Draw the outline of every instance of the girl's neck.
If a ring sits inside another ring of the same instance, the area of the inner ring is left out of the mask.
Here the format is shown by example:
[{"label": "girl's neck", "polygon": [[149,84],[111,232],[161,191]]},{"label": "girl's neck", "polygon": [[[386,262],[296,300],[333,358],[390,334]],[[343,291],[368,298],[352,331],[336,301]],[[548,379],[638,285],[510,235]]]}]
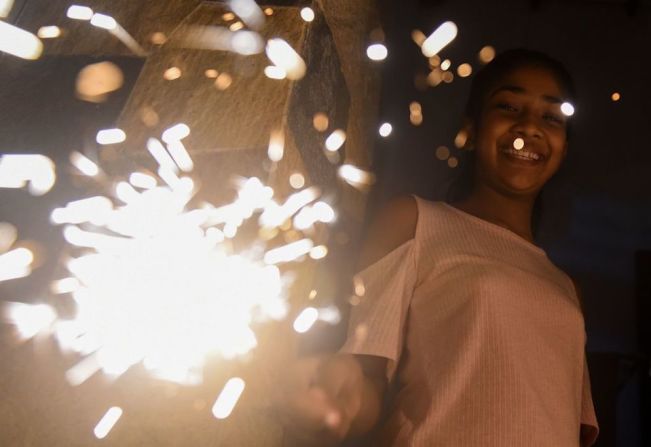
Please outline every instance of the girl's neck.
[{"label": "girl's neck", "polygon": [[508,229],[519,235],[529,242],[533,242],[533,236],[531,226],[531,219],[535,197],[519,197],[507,196],[487,187],[476,187],[469,196],[462,200],[451,204],[461,210],[487,221]]}]

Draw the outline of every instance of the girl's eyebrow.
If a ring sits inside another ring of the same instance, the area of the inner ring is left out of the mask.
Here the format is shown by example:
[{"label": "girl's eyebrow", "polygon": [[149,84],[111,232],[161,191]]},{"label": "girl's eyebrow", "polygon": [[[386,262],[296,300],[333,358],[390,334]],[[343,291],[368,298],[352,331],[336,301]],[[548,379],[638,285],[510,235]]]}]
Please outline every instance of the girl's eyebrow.
[{"label": "girl's eyebrow", "polygon": [[[496,89],[491,93],[489,97],[492,97],[501,92],[506,91],[517,94],[526,94],[527,90],[519,86],[513,85],[502,85]],[[560,104],[563,102],[561,98],[551,95],[544,94],[540,96],[547,102],[551,104]]]}]

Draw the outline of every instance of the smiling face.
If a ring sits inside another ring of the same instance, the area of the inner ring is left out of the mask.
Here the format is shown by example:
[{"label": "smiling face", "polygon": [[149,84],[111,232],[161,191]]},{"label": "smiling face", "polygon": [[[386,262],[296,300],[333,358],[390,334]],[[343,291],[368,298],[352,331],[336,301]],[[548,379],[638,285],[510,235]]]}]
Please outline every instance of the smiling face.
[{"label": "smiling face", "polygon": [[525,66],[511,71],[494,84],[484,99],[478,122],[470,125],[469,131],[476,150],[475,186],[485,186],[511,196],[535,196],[549,179],[556,173],[565,156],[567,147],[566,134],[566,117],[561,111],[563,93],[554,75],[549,71],[543,68]]}]

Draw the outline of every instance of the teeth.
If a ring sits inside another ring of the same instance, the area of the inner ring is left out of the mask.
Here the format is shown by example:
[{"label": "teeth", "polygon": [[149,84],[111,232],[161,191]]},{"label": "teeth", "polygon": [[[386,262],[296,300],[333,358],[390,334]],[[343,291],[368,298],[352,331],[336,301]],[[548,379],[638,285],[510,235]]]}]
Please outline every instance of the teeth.
[{"label": "teeth", "polygon": [[536,153],[525,150],[515,150],[511,148],[508,148],[503,151],[518,158],[538,161],[542,159],[542,156]]}]

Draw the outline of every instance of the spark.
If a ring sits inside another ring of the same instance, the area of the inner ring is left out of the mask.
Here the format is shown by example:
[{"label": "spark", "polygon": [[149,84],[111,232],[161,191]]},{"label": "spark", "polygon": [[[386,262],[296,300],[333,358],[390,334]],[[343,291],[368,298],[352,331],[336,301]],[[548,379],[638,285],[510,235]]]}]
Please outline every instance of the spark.
[{"label": "spark", "polygon": [[244,21],[251,29],[260,29],[264,23],[264,14],[263,12],[254,0],[230,0],[229,5],[232,11]]},{"label": "spark", "polygon": [[270,160],[276,162],[280,161],[283,157],[284,151],[284,134],[281,130],[276,130],[271,132],[270,141],[268,147],[268,156]]},{"label": "spark", "polygon": [[294,330],[299,333],[304,333],[308,331],[314,324],[318,320],[319,314],[318,310],[313,307],[307,307],[297,316],[293,324]]},{"label": "spark", "polygon": [[160,167],[168,169],[172,171],[176,171],[177,167],[173,160],[160,141],[155,138],[149,138],[147,142],[147,148],[150,153],[153,157],[158,163]]},{"label": "spark", "polygon": [[98,13],[94,13],[89,22],[94,26],[111,31],[116,30],[118,25],[113,17],[104,14]]},{"label": "spark", "polygon": [[323,245],[321,245],[312,248],[309,254],[311,258],[316,260],[324,258],[327,255],[328,251],[327,247]]},{"label": "spark", "polygon": [[454,142],[455,147],[460,148],[458,149],[464,148],[466,144],[468,139],[468,135],[466,130],[461,128],[455,137]]},{"label": "spark", "polygon": [[155,32],[151,35],[150,40],[154,45],[162,45],[166,43],[167,39],[166,35],[162,32]]},{"label": "spark", "polygon": [[574,115],[575,111],[574,107],[571,103],[567,102],[563,102],[561,105],[561,111],[564,115],[569,117],[570,116]]},{"label": "spark", "polygon": [[346,140],[346,134],[342,129],[337,129],[331,133],[328,137],[325,142],[325,146],[328,151],[333,152],[338,151],[343,145]]},{"label": "spark", "polygon": [[451,61],[448,59],[446,59],[440,63],[440,69],[443,71],[445,71],[449,69],[451,65]]},{"label": "spark", "polygon": [[0,281],[4,281],[28,276],[31,272],[31,265],[34,259],[33,253],[28,248],[20,247],[4,253],[0,255]]},{"label": "spark", "polygon": [[76,151],[72,151],[70,156],[70,160],[71,164],[79,170],[83,174],[87,176],[93,177],[99,174],[99,168],[97,164],[84,155]]},{"label": "spark", "polygon": [[283,68],[275,66],[268,66],[264,68],[264,75],[271,79],[280,80],[284,79],[288,76],[286,72]]},{"label": "spark", "polygon": [[0,188],[21,188],[27,185],[29,192],[33,195],[42,195],[48,192],[56,182],[55,166],[51,159],[45,156],[38,154],[7,154],[0,156]]},{"label": "spark", "polygon": [[214,79],[218,77],[219,73],[217,70],[213,69],[206,69],[204,73],[207,78],[209,78]]},{"label": "spark", "polygon": [[112,17],[108,15],[99,13],[94,13],[90,19],[91,25],[108,31],[119,40],[136,55],[142,57],[147,56],[147,53],[124,28]]},{"label": "spark", "polygon": [[180,141],[190,135],[190,128],[184,123],[179,123],[163,131],[161,138],[165,143],[169,144],[176,141]]},{"label": "spark", "polygon": [[274,12],[274,10],[273,9],[268,7],[269,8],[265,8],[264,13],[267,16],[272,16]]},{"label": "spark", "polygon": [[387,122],[384,123],[380,125],[379,132],[380,136],[384,137],[385,138],[392,134],[393,128],[391,124]]},{"label": "spark", "polygon": [[329,121],[328,117],[325,113],[319,112],[314,115],[313,120],[313,125],[316,130],[320,132],[324,132],[328,129],[329,125]]},{"label": "spark", "polygon": [[290,175],[289,180],[290,185],[295,189],[301,189],[305,184],[305,179],[303,175],[299,173],[294,173]]},{"label": "spark", "polygon": [[301,9],[300,14],[302,19],[306,22],[312,22],[315,18],[315,13],[313,9],[309,7],[305,7]]},{"label": "spark", "polygon": [[614,102],[616,102],[620,100],[621,98],[621,96],[619,92],[613,92],[611,96],[611,100]]},{"label": "spark", "polygon": [[84,6],[76,5],[71,5],[68,9],[66,14],[68,18],[76,20],[89,21],[92,19],[94,13],[92,9],[88,7]]},{"label": "spark", "polygon": [[421,49],[423,54],[428,58],[433,56],[440,52],[445,47],[456,37],[458,31],[455,22],[447,21],[438,27],[422,44]]},{"label": "spark", "polygon": [[112,129],[107,129],[101,130],[97,133],[96,138],[97,143],[103,145],[108,145],[120,143],[126,141],[126,133],[122,130],[118,128],[114,128]]},{"label": "spark", "polygon": [[267,41],[266,51],[267,57],[277,66],[283,69],[287,74],[287,78],[291,80],[298,80],[304,77],[307,69],[305,62],[300,56],[285,40],[278,38],[274,38]]},{"label": "spark", "polygon": [[44,26],[39,28],[37,32],[37,36],[42,39],[47,39],[56,38],[60,36],[61,34],[61,29],[57,26]]},{"label": "spark", "polygon": [[456,168],[458,165],[458,160],[456,157],[452,156],[447,160],[447,162],[449,167],[452,168]]},{"label": "spark", "polygon": [[222,91],[228,89],[231,85],[233,81],[232,76],[227,73],[220,73],[215,82],[215,85],[217,89]]},{"label": "spark", "polygon": [[525,144],[524,140],[521,138],[516,138],[515,140],[514,138],[513,145],[514,149],[518,150],[522,150],[524,148]]},{"label": "spark", "polygon": [[371,60],[376,61],[381,61],[385,60],[388,54],[388,50],[387,50],[386,46],[380,43],[370,45],[367,49],[367,55]]},{"label": "spark", "polygon": [[229,26],[229,30],[233,32],[241,30],[244,28],[244,24],[240,21],[236,21]]},{"label": "spark", "polygon": [[180,68],[176,67],[171,67],[164,71],[163,77],[167,80],[174,80],[178,79],[182,76],[182,72]]},{"label": "spark", "polygon": [[111,62],[105,61],[85,66],[79,73],[75,84],[77,96],[85,101],[94,102],[101,102],[106,100],[107,94],[119,89],[124,82],[124,75],[118,66]]},{"label": "spark", "polygon": [[43,50],[43,45],[41,41],[36,35],[0,20],[0,51],[10,54],[23,59],[32,60],[38,59],[41,55]]},{"label": "spark", "polygon": [[194,167],[193,161],[190,156],[182,142],[177,140],[178,141],[172,141],[168,144],[167,148],[174,161],[181,171],[188,172],[192,171]]},{"label": "spark", "polygon": [[113,210],[113,204],[109,198],[102,196],[94,196],[67,203],[64,207],[55,208],[50,215],[51,221],[55,224],[78,224],[87,222],[97,225],[104,225],[108,220],[108,216]]},{"label": "spark", "polygon": [[14,2],[14,0],[0,0],[0,17],[7,17],[9,14],[13,6]]},{"label": "spark", "polygon": [[463,63],[457,67],[457,73],[460,77],[464,78],[470,76],[472,73],[472,69],[471,65],[467,63]]},{"label": "spark", "polygon": [[359,188],[373,184],[375,181],[375,176],[369,172],[356,167],[350,164],[344,164],[339,167],[338,171],[338,175],[345,181],[349,184],[354,187]]},{"label": "spark", "polygon": [[495,49],[491,46],[485,46],[480,50],[479,55],[479,59],[481,63],[486,64],[493,60],[496,54]]},{"label": "spark", "polygon": [[436,148],[435,154],[438,159],[443,161],[448,159],[450,155],[450,150],[445,146],[440,146]]},{"label": "spark", "polygon": [[144,173],[139,172],[135,172],[130,174],[129,181],[133,186],[144,189],[152,189],[156,187],[157,183],[156,179],[152,176]]},{"label": "spark", "polygon": [[233,377],[228,380],[215,402],[212,408],[212,412],[215,418],[220,419],[225,419],[230,415],[245,388],[245,384],[244,380],[238,377]]},{"label": "spark", "polygon": [[254,31],[246,30],[241,29],[243,23],[239,22],[234,22],[229,28],[218,26],[193,26],[180,38],[180,46],[196,49],[211,50],[229,51],[244,55],[252,55],[261,53],[264,49],[264,42],[260,34]]},{"label": "spark", "polygon": [[312,240],[305,238],[271,250],[265,253],[264,258],[265,263],[270,264],[275,264],[291,262],[309,253],[313,246]]},{"label": "spark", "polygon": [[112,429],[123,414],[123,410],[119,407],[111,407],[104,415],[97,424],[94,429],[94,434],[98,439],[102,439],[106,437]]},{"label": "spark", "polygon": [[15,226],[7,222],[0,222],[0,253],[3,253],[9,250],[13,243],[17,240],[18,232]]},{"label": "spark", "polygon": [[28,305],[24,303],[11,302],[6,305],[6,318],[11,322],[16,324],[19,335],[23,340],[27,340],[48,329],[54,322],[56,318],[56,314],[52,308],[45,304]]},{"label": "spark", "polygon": [[73,292],[79,289],[81,285],[78,279],[74,277],[67,277],[62,279],[54,281],[50,284],[50,289],[53,294],[64,294]]}]

